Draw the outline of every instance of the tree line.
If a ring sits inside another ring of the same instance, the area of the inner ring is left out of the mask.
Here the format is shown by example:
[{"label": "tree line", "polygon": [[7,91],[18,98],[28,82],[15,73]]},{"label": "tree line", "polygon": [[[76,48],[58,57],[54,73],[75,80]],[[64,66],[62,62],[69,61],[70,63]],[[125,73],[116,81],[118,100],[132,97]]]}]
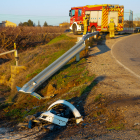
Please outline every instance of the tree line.
[{"label": "tree line", "polygon": [[[19,26],[36,26],[34,22],[33,24],[33,21],[29,19],[27,22],[22,22],[24,23],[21,22],[17,25]],[[48,26],[47,22],[45,21],[43,26],[45,27]],[[40,27],[41,26],[38,20],[38,25],[36,25]]]}]

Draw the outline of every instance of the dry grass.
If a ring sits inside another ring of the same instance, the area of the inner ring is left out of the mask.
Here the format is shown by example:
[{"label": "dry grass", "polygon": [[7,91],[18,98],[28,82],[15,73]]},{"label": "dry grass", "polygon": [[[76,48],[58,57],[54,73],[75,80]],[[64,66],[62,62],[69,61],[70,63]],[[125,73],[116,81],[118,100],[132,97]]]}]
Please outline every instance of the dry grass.
[{"label": "dry grass", "polygon": [[[75,39],[71,38],[69,38],[65,35],[61,35],[60,38],[62,37],[62,40],[60,39],[59,41],[53,44],[49,45],[42,45],[37,47],[33,49],[30,49],[30,48],[23,52],[19,54],[19,65],[25,66],[27,69],[27,71],[24,71],[20,72],[20,75],[17,75],[15,81],[14,86],[13,84],[13,89],[11,94],[15,94],[16,90],[16,86],[22,87],[23,85],[31,79],[45,68],[59,57],[65,52],[72,47],[75,43]],[[11,65],[15,65],[15,61],[14,59],[10,61],[5,63],[0,66],[0,78],[1,80],[4,76],[4,81],[3,83],[8,86],[10,86],[11,70]],[[63,40],[64,39],[65,37],[65,40]]]},{"label": "dry grass", "polygon": [[[37,47],[35,46],[45,44],[47,43],[54,38],[58,36],[64,32],[66,28],[64,27],[55,27],[51,26],[53,27],[15,27],[17,28],[10,27],[6,27],[0,28],[0,53],[5,51],[13,49],[14,47],[13,48],[14,43],[16,43],[18,51],[26,50],[27,49],[31,47]],[[5,55],[7,56],[3,56],[0,58],[11,58],[11,55]]]}]

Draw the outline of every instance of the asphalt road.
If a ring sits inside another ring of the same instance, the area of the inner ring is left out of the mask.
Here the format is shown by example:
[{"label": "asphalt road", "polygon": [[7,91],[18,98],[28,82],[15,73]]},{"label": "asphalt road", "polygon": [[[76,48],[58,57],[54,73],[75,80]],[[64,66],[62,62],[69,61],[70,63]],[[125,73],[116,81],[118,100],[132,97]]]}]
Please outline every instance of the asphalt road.
[{"label": "asphalt road", "polygon": [[120,64],[125,68],[131,72],[131,73],[140,78],[140,34],[136,34],[138,35],[129,35],[131,36],[124,38],[126,39],[123,39],[115,44],[112,49],[112,54],[115,58],[119,64]]}]

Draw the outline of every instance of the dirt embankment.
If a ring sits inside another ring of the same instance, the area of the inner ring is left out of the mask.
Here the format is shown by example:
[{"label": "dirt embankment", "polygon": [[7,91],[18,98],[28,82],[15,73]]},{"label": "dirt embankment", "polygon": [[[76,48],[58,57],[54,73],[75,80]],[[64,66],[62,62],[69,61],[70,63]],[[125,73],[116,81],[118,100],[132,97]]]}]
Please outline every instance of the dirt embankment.
[{"label": "dirt embankment", "polygon": [[[128,37],[126,36],[116,36],[115,39],[108,40],[104,41],[97,45],[97,47],[93,47],[90,52],[91,57],[88,58],[88,68],[91,73],[96,75],[99,80],[98,86],[96,86],[94,91],[96,95],[101,94],[105,96],[108,100],[109,102],[106,107],[106,109],[113,113],[117,115],[113,117],[118,119],[117,123],[119,124],[119,121],[123,120],[122,125],[123,123],[124,127],[123,129],[127,132],[119,132],[120,134],[116,135],[118,132],[113,135],[121,138],[119,139],[125,139],[125,138],[132,139],[130,138],[134,136],[133,134],[135,133],[135,139],[139,139],[138,134],[139,136],[140,122],[140,94],[139,96],[140,90],[140,79],[136,77],[123,67],[120,65],[118,63],[115,59],[113,55],[112,49],[113,45],[119,41],[119,40]],[[90,95],[88,100],[87,98],[87,104],[92,103],[92,99]],[[110,121],[110,125],[112,123],[111,129],[112,128],[113,130],[113,124],[115,127],[115,123],[114,123]],[[111,135],[110,133],[110,137],[114,138],[112,133]],[[131,130],[136,130],[138,131],[133,131]],[[108,137],[102,137],[104,138],[102,139],[106,138]],[[124,137],[123,136],[124,133]]]},{"label": "dirt embankment", "polygon": [[[119,36],[114,39],[111,39],[99,42],[98,44],[93,46],[90,50],[89,58],[88,56],[87,61],[87,68],[92,76],[95,73],[96,77],[91,84],[87,88],[93,87],[91,91],[78,98],[72,99],[80,113],[84,116],[84,122],[78,125],[73,124],[59,130],[51,132],[46,131],[42,130],[38,127],[39,128],[34,128],[30,131],[18,132],[18,134],[12,132],[9,134],[1,135],[3,139],[9,138],[15,138],[20,139],[24,138],[29,139],[64,139],[68,140],[73,139],[117,139],[115,138],[124,139],[140,139],[139,135],[140,123],[140,98],[139,93],[140,83],[140,79],[134,76],[130,73],[123,67],[119,65],[112,55],[111,49],[114,43],[123,38],[123,36]],[[96,85],[92,84],[96,82]]]}]

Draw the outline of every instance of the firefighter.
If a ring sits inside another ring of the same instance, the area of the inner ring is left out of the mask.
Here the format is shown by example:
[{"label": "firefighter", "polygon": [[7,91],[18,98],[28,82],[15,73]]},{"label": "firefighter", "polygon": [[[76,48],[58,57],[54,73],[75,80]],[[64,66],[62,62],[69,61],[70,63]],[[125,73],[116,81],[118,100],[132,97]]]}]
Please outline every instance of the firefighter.
[{"label": "firefighter", "polygon": [[85,17],[83,17],[84,30],[83,34],[85,35],[87,32],[87,28],[89,25],[89,15],[85,15]]},{"label": "firefighter", "polygon": [[86,17],[83,17],[84,29],[83,35],[85,35],[87,31],[87,22]]},{"label": "firefighter", "polygon": [[113,38],[114,38],[115,26],[114,20],[112,19],[111,18],[109,25],[109,29],[110,37]]}]

